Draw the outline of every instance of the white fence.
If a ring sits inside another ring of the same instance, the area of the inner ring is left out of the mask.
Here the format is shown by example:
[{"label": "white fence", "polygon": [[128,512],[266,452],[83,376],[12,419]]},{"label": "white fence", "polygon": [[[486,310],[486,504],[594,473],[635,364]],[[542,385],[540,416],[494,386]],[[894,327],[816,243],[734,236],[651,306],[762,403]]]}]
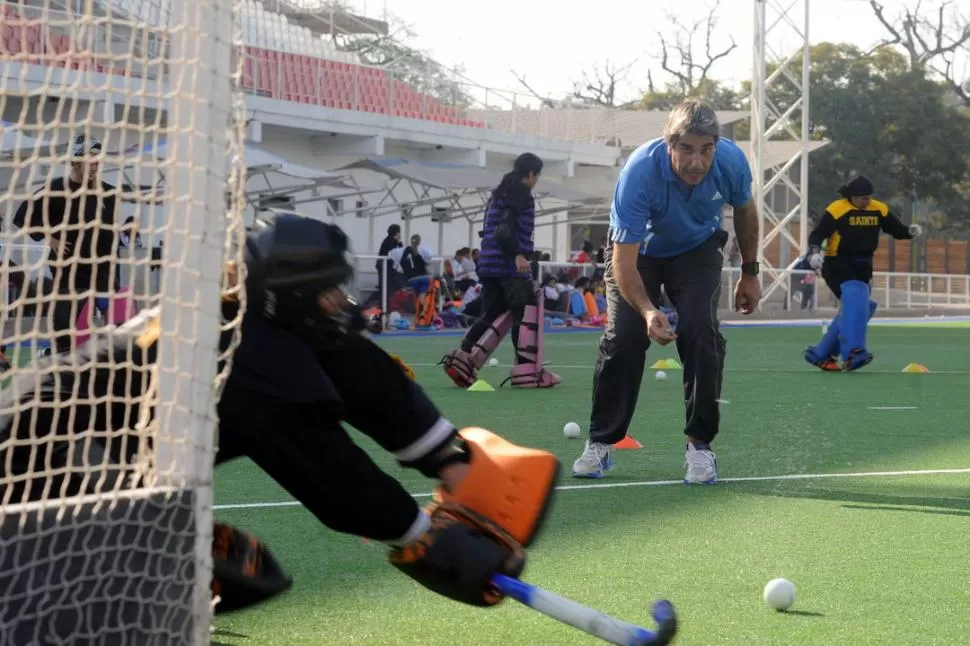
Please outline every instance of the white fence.
[{"label": "white fence", "polygon": [[[927,274],[875,272],[872,283],[872,296],[883,309],[909,310],[970,308],[970,275]],[[836,299],[820,277],[809,271],[778,271],[762,273],[762,281],[770,283],[774,276],[782,275],[782,288],[775,290],[759,307],[760,311],[769,314],[781,314],[785,312],[831,312],[837,308]],[[356,257],[355,291],[362,302],[375,304],[386,313],[393,293],[388,294],[387,281],[378,274],[387,270],[388,257],[362,254]],[[151,250],[124,250],[125,259],[121,263],[121,285],[135,287],[141,305],[148,305],[158,289],[158,277],[153,270],[157,260],[151,257]],[[582,275],[592,279],[602,272],[603,265],[570,263],[539,262],[540,275],[566,273],[569,284]],[[740,275],[740,268],[725,267],[722,272],[722,289],[720,308],[725,311],[733,310],[733,289]],[[45,273],[45,259],[35,252],[28,257],[10,259],[27,272],[29,281],[42,278]],[[0,287],[0,297],[8,307],[14,304],[21,291],[3,283]],[[431,264],[434,275],[442,278],[443,257],[434,257]],[[811,285],[802,283],[806,277],[815,279]],[[133,272],[136,266],[140,270],[136,276]]]},{"label": "white fence", "polygon": [[[874,272],[872,283],[872,298],[877,301],[882,309],[970,308],[970,275],[884,272]],[[772,270],[761,272],[762,284],[771,284],[777,277],[781,279],[781,288],[775,290],[759,307],[760,311],[818,310],[835,310],[837,306],[836,299],[820,277],[811,271],[795,270]],[[540,262],[541,273],[545,274],[578,271],[580,275],[592,278],[603,269],[604,265],[548,262]],[[726,267],[722,270],[722,284],[721,309],[733,309],[733,289],[740,275],[740,268]],[[805,279],[812,280],[812,284],[805,284]]]}]

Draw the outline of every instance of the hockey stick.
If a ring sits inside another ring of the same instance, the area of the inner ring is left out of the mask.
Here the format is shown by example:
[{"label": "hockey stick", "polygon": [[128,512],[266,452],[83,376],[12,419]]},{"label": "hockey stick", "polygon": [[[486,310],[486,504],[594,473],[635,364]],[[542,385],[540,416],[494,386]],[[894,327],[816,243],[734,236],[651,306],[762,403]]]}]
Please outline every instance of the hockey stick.
[{"label": "hockey stick", "polygon": [[507,596],[547,616],[574,627],[612,644],[620,646],[657,646],[670,644],[678,628],[675,610],[669,601],[658,601],[653,604],[652,615],[658,626],[656,632],[624,622],[528,583],[497,573],[491,581],[494,586]]}]

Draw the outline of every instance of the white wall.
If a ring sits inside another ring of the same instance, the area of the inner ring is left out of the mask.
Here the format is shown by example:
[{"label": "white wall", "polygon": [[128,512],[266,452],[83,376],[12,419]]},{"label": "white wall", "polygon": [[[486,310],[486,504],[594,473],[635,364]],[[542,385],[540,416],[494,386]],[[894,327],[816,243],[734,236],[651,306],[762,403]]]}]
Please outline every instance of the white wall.
[{"label": "white wall", "polygon": [[[403,219],[399,210],[376,217],[355,217],[348,213],[333,219],[350,235],[356,253],[375,255],[390,223],[399,223],[407,238],[414,233],[422,235],[422,242],[437,255],[450,256],[462,246],[480,247],[478,233],[484,207],[481,196],[461,200],[462,206],[468,205],[473,222],[461,214],[448,222],[431,221],[431,205],[414,208],[410,221]],[[30,110],[48,124],[45,136],[63,144],[92,125],[87,132],[104,143],[108,151],[152,142],[158,129],[154,124],[128,124],[116,122],[105,128],[106,117],[100,107],[84,103],[74,124],[70,124],[55,106],[45,106],[38,111]],[[319,142],[314,146],[310,133],[276,128],[265,128],[260,146],[296,164],[323,170],[331,170],[363,158],[362,154],[329,154]],[[165,232],[166,212],[164,205],[125,202],[120,205],[119,223],[134,215],[139,226],[143,244],[156,247]],[[565,224],[548,225],[556,215],[539,219],[535,235],[535,248],[551,254],[554,259],[565,259],[568,254],[568,237]],[[140,156],[131,154],[132,162],[125,168],[127,177],[136,184],[150,185],[160,180],[171,162],[148,155]],[[385,176],[365,171],[353,171],[352,175],[361,188],[380,189],[390,184]],[[434,150],[388,146],[384,155],[417,160]],[[328,217],[327,201],[322,200],[299,205],[299,209],[309,216],[324,219]],[[401,183],[394,192],[394,198],[403,202],[416,200],[415,192],[405,183]],[[107,165],[103,177],[108,183],[119,184],[122,178],[117,168]],[[68,164],[49,169],[37,178],[61,176],[69,172]],[[14,201],[18,203],[37,188],[22,187],[15,192]],[[375,207],[385,197],[382,191],[362,197]],[[343,198],[341,209],[346,210],[355,208],[356,197]],[[509,160],[493,159],[491,166],[502,171]],[[322,197],[345,191],[338,189],[321,190]],[[450,201],[441,201],[438,206],[450,206]],[[439,190],[430,194],[435,197],[443,195]],[[309,198],[309,193],[295,197]],[[561,213],[557,219],[566,219]]]},{"label": "white wall", "polygon": [[[477,233],[481,227],[480,221],[485,207],[480,197],[462,199],[460,205],[474,207],[470,213],[477,222],[470,225],[467,217],[458,216],[448,222],[432,222],[430,205],[415,208],[409,221],[402,218],[400,210],[373,217],[355,217],[349,213],[333,219],[351,238],[355,251],[360,254],[376,254],[389,226],[395,223],[400,224],[405,238],[413,234],[421,235],[423,244],[428,247],[437,255],[452,256],[457,249],[464,246],[480,247],[480,240]],[[314,146],[306,132],[264,129],[261,147],[294,163],[322,170],[331,170],[361,159],[366,155],[328,155],[321,145]],[[380,188],[389,184],[385,176],[365,171],[354,171],[350,173],[362,188]],[[536,228],[535,247],[555,255],[553,226],[544,226]],[[299,206],[300,210],[310,217],[327,218],[326,201],[320,201]],[[384,156],[419,159],[418,150],[400,147],[386,147]],[[414,201],[417,197],[413,189],[403,182],[392,193],[399,202]],[[381,192],[360,198],[368,201],[370,206],[375,206],[385,197]],[[355,208],[355,198],[345,198],[343,210]],[[565,240],[565,225],[558,225],[561,231],[559,238]],[[321,190],[323,196],[335,194],[335,189]],[[432,191],[428,197],[443,196],[442,191]],[[450,201],[442,201],[437,205],[443,207],[450,206]],[[393,203],[388,198],[383,204]]]}]

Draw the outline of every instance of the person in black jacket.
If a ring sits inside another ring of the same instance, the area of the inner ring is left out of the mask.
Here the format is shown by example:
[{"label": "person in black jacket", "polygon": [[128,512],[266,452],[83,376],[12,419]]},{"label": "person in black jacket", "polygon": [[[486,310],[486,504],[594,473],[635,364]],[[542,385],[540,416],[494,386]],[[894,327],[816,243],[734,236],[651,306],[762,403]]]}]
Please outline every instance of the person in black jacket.
[{"label": "person in black jacket", "polygon": [[55,293],[50,324],[53,334],[53,343],[58,353],[71,350],[73,337],[71,330],[85,303],[92,299],[100,310],[105,311],[110,292],[119,288],[115,271],[117,188],[99,179],[99,156],[103,146],[98,140],[79,135],[72,145],[73,159],[68,177],[53,179],[22,203],[15,214],[13,222],[35,241],[46,241],[50,248],[49,264],[52,273]]}]

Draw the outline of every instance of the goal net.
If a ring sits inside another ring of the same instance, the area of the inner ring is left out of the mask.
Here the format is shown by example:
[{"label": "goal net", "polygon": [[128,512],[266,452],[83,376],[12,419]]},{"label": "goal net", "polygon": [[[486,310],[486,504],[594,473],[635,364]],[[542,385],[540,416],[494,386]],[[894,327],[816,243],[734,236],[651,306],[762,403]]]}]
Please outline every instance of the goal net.
[{"label": "goal net", "polygon": [[0,438],[0,646],[31,644],[205,644],[209,641],[212,520],[211,487],[216,427],[215,406],[228,368],[239,320],[225,320],[219,302],[231,285],[225,270],[240,255],[245,207],[244,122],[235,0],[10,0],[0,3],[0,190]]}]

